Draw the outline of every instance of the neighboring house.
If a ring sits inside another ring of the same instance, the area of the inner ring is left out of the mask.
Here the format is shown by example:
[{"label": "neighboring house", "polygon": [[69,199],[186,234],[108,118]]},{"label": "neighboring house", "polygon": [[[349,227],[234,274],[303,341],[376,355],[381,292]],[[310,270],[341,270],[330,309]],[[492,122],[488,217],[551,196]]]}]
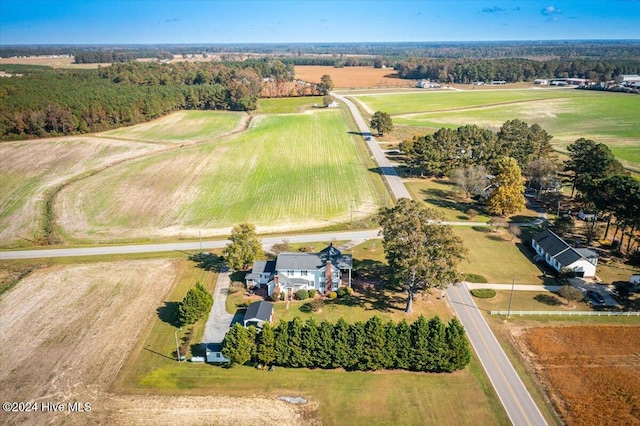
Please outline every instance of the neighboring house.
[{"label": "neighboring house", "polygon": [[243,324],[246,328],[252,325],[258,328],[262,328],[266,322],[272,324],[274,313],[273,308],[273,304],[269,302],[263,301],[257,301],[249,305],[244,316],[243,320]]},{"label": "neighboring house", "polygon": [[572,247],[556,234],[549,230],[544,230],[536,235],[532,240],[532,246],[538,255],[545,260],[546,263],[560,273],[565,268],[573,271],[578,277],[591,277],[595,276],[598,259],[597,253],[592,250],[584,248],[577,249]]},{"label": "neighboring house", "polygon": [[428,80],[426,80],[422,79],[424,80],[420,80],[416,83],[416,87],[419,88],[439,88],[440,86],[441,85],[436,82],[432,82]]},{"label": "neighboring house", "polygon": [[343,254],[331,244],[318,253],[296,253],[286,252],[278,254],[277,258],[273,267],[275,271],[271,272],[271,264],[264,261],[258,261],[254,263],[254,267],[246,278],[248,286],[257,284],[261,287],[267,287],[270,297],[276,290],[291,295],[301,289],[314,289],[323,293],[327,293],[337,290],[339,285],[343,283],[343,278],[347,279],[347,285],[351,287],[352,256]]},{"label": "neighboring house", "polygon": [[209,363],[229,363],[230,361],[229,359],[225,358],[221,351],[223,346],[219,343],[211,343],[207,345],[205,350],[206,362]]},{"label": "neighboring house", "polygon": [[338,103],[335,101],[333,101],[326,106],[329,108],[334,108],[338,107]]},{"label": "neighboring house", "polygon": [[545,79],[535,79],[534,82],[534,84],[539,85],[547,85],[549,84],[549,80]]}]

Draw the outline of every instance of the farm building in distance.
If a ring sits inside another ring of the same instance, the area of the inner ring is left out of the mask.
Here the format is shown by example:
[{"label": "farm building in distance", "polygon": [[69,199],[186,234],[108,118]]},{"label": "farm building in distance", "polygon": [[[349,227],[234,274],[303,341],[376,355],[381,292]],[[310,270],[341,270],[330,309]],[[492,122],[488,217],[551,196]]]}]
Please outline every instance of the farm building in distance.
[{"label": "farm building in distance", "polygon": [[440,84],[436,82],[432,82],[429,80],[422,79],[417,82],[416,85],[417,88],[439,88]]},{"label": "farm building in distance", "polygon": [[570,270],[580,277],[594,277],[596,274],[596,270],[598,259],[597,253],[592,250],[585,248],[573,248],[561,238],[550,230],[544,230],[532,238],[532,246],[540,258],[544,260],[551,267],[558,272],[565,270]]},{"label": "farm building in distance", "polygon": [[280,253],[275,261],[256,261],[251,272],[245,278],[248,289],[256,286],[267,289],[270,296],[274,293],[284,292],[289,296],[301,289],[314,289],[320,292],[326,293],[337,290],[345,277],[347,281],[347,285],[351,287],[352,256],[343,254],[331,244],[318,253]]}]

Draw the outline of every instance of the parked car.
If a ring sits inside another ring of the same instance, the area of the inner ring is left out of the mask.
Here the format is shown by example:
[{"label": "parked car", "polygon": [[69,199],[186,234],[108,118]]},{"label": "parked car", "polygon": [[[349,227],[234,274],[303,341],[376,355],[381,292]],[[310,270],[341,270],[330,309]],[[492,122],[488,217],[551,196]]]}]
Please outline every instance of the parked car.
[{"label": "parked car", "polygon": [[604,304],[605,300],[603,296],[597,292],[593,290],[588,290],[587,293],[587,297],[593,301],[599,304]]}]

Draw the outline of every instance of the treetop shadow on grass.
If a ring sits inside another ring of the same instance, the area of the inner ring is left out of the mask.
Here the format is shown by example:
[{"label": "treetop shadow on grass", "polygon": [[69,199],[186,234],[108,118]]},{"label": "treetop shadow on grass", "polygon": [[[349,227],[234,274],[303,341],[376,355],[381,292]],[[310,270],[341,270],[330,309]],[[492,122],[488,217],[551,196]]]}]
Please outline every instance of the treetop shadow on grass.
[{"label": "treetop shadow on grass", "polygon": [[210,253],[198,253],[190,256],[189,260],[196,262],[198,267],[204,270],[214,272],[222,272],[226,271],[226,264],[223,257]]},{"label": "treetop shadow on grass", "polygon": [[[457,211],[461,213],[465,213],[472,208],[476,210],[480,213],[484,213],[484,208],[476,203],[468,203],[457,200],[454,194],[446,190],[435,188],[427,188],[420,191],[423,196],[424,201],[439,207]],[[466,220],[469,218],[466,216],[458,216],[462,220]]]},{"label": "treetop shadow on grass", "polygon": [[558,306],[563,305],[563,302],[553,295],[541,293],[534,297],[534,301],[535,300],[543,304],[550,306]]},{"label": "treetop shadow on grass", "polygon": [[179,302],[172,301],[168,302],[164,301],[164,306],[159,307],[157,310],[158,318],[162,321],[171,325],[172,326],[177,328],[181,326],[178,317],[178,312]]}]

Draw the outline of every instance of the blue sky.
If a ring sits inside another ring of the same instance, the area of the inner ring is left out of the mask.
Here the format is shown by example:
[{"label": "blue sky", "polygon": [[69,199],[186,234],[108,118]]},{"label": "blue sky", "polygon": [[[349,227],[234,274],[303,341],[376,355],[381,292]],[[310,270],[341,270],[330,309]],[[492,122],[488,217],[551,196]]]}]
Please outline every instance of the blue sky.
[{"label": "blue sky", "polygon": [[0,44],[108,44],[143,43],[238,43],[432,41],[541,40],[574,39],[640,39],[640,0],[584,1],[525,0],[503,1],[309,1],[236,1],[90,0],[0,0]]}]

